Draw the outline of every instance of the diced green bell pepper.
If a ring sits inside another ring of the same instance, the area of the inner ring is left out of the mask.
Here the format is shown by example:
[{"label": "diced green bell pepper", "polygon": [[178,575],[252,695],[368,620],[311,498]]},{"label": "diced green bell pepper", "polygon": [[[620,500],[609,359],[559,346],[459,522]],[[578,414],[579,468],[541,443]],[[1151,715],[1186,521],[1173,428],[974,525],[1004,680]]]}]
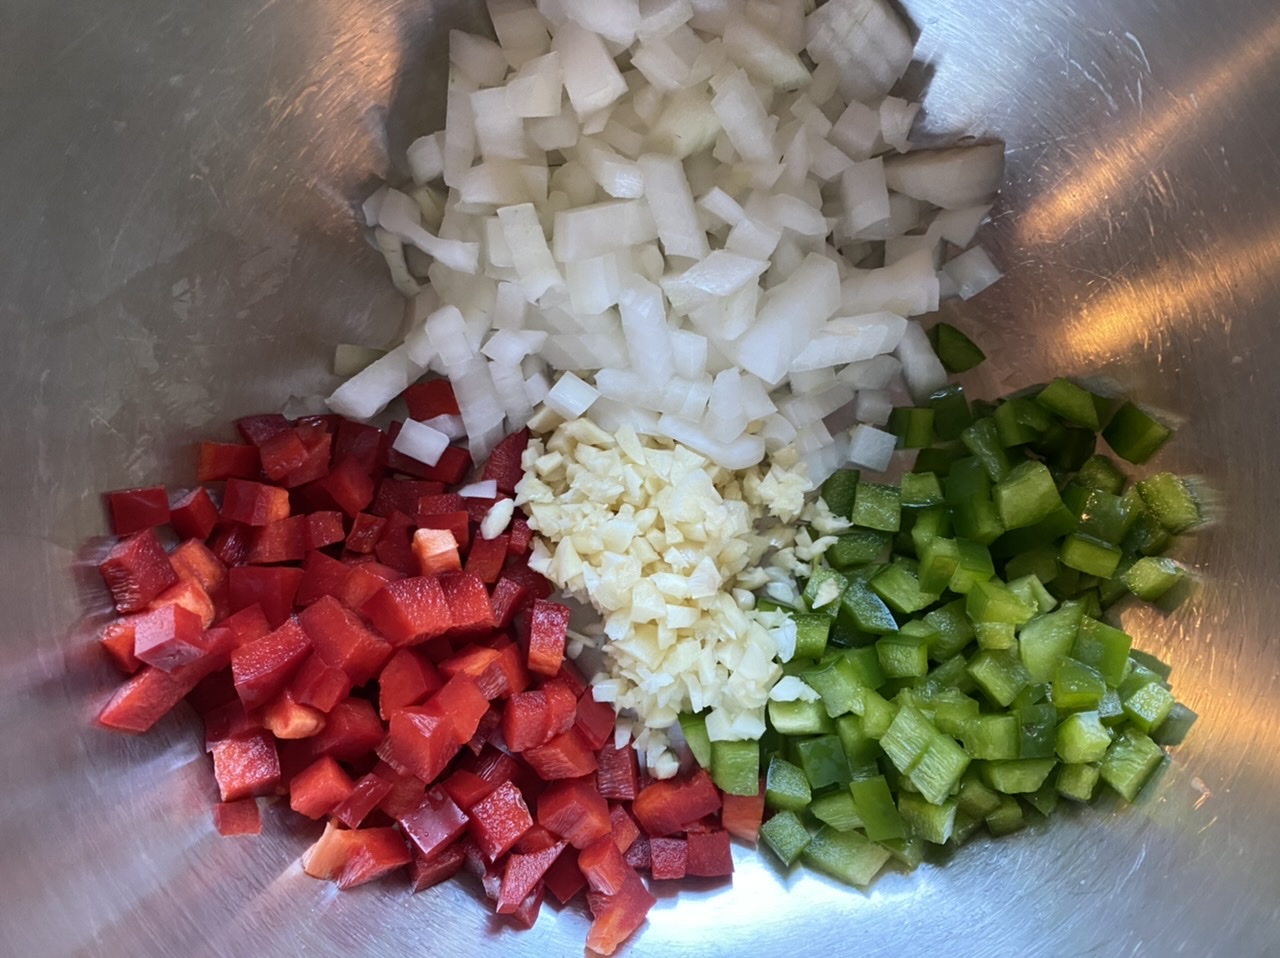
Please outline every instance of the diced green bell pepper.
[{"label": "diced green bell pepper", "polygon": [[1065,506],[1054,510],[1045,518],[1030,526],[1005,532],[991,545],[991,550],[994,555],[1004,558],[1008,558],[1038,547],[1051,544],[1056,547],[1059,539],[1077,530],[1078,524],[1077,517]]},{"label": "diced green bell pepper", "polygon": [[894,611],[905,614],[910,614],[928,607],[937,601],[942,590],[927,590],[923,588],[917,576],[902,565],[892,564],[884,568],[871,579],[869,583],[871,590],[882,599]]},{"label": "diced green bell pepper", "polygon": [[1059,378],[1047,385],[1036,397],[1036,401],[1050,411],[1064,419],[1084,427],[1097,433],[1101,428],[1094,394],[1067,380]]},{"label": "diced green bell pepper", "polygon": [[957,599],[925,614],[923,621],[936,630],[937,636],[930,645],[930,657],[935,660],[948,659],[962,651],[974,638],[973,626],[965,610],[965,599]]},{"label": "diced green bell pepper", "polygon": [[837,541],[828,548],[825,554],[826,560],[837,569],[846,570],[852,567],[875,562],[883,556],[892,539],[892,534],[870,529],[854,529],[838,536]]},{"label": "diced green bell pepper", "polygon": [[1055,707],[1065,710],[1095,709],[1108,688],[1103,677],[1098,671],[1065,655],[1056,665],[1052,682],[1051,698]]},{"label": "diced green bell pepper", "polygon": [[914,636],[900,632],[880,637],[875,645],[881,668],[887,678],[906,678],[926,675],[928,668],[928,639],[921,636]]},{"label": "diced green bell pepper", "polygon": [[758,794],[760,773],[760,747],[758,741],[713,741],[711,745],[711,758],[710,771],[712,779],[720,790],[730,795],[751,796]]},{"label": "diced green bell pepper", "polygon": [[810,804],[812,794],[809,782],[803,770],[797,766],[778,756],[773,756],[770,761],[767,769],[765,786],[766,804],[773,809],[801,812]]},{"label": "diced green bell pepper", "polygon": [[1163,596],[1182,579],[1185,573],[1182,567],[1175,561],[1166,557],[1149,557],[1139,558],[1122,576],[1124,583],[1133,594],[1144,601],[1155,602]]},{"label": "diced green bell pepper", "polygon": [[791,616],[797,628],[795,659],[818,659],[825,653],[832,625],[832,617],[822,613],[798,613]]},{"label": "diced green bell pepper", "polygon": [[903,508],[920,510],[942,505],[945,501],[939,477],[933,473],[924,473],[910,472],[902,475],[900,482],[900,500]]},{"label": "diced green bell pepper", "polygon": [[1008,452],[1001,443],[994,420],[990,418],[981,418],[976,420],[961,433],[961,441],[974,457],[982,466],[992,483],[1002,481],[1012,468]]},{"label": "diced green bell pepper", "polygon": [[931,843],[939,845],[945,844],[952,835],[959,806],[955,799],[950,799],[938,804],[931,803],[921,795],[905,792],[899,795],[897,804],[899,812],[909,832]]},{"label": "diced green bell pepper", "polygon": [[1073,533],[1065,538],[1060,548],[1059,558],[1063,565],[1073,568],[1087,575],[1109,578],[1116,570],[1123,555],[1120,548],[1081,533]]},{"label": "diced green bell pepper", "polygon": [[1008,760],[1020,758],[1020,730],[1015,714],[991,715],[978,715],[969,721],[961,737],[966,751],[975,759],[996,760]]},{"label": "diced green bell pepper", "polygon": [[910,780],[924,798],[933,804],[939,805],[953,792],[971,761],[970,757],[954,740],[939,732],[908,774]]},{"label": "diced green bell pepper", "polygon": [[1054,758],[1039,758],[984,762],[981,767],[982,780],[991,788],[1006,795],[1023,794],[1036,791],[1043,785],[1056,763]]},{"label": "diced green bell pepper", "polygon": [[1148,510],[1166,530],[1177,535],[1202,522],[1199,504],[1185,481],[1181,477],[1168,473],[1161,473],[1149,477],[1137,483],[1137,490]]},{"label": "diced green bell pepper", "polygon": [[1000,806],[986,817],[985,823],[989,831],[993,836],[998,837],[1009,834],[1022,828],[1025,824],[1023,808],[1016,799],[1006,795],[1001,797]]},{"label": "diced green bell pepper", "polygon": [[1145,685],[1128,696],[1122,696],[1122,703],[1125,714],[1137,729],[1145,733],[1149,734],[1160,726],[1168,717],[1175,703],[1172,693],[1161,684],[1153,682]]},{"label": "diced green bell pepper", "polygon": [[793,740],[791,749],[793,760],[804,772],[813,792],[831,785],[847,785],[851,779],[849,766],[839,737],[833,733],[818,736]]},{"label": "diced green bell pepper", "polygon": [[982,691],[995,703],[1007,708],[1030,681],[1030,674],[1016,654],[1008,650],[990,650],[984,649],[973,656],[968,665],[968,671]]},{"label": "diced green bell pepper", "polygon": [[904,706],[899,708],[892,722],[880,739],[880,747],[899,772],[908,772],[916,764],[939,733],[933,725],[915,708]]},{"label": "diced green bell pepper", "polygon": [[1063,764],[1059,769],[1056,786],[1060,795],[1067,799],[1082,803],[1091,801],[1095,788],[1100,776],[1099,768],[1095,765],[1085,764]]},{"label": "diced green bell pepper", "polygon": [[1097,453],[1083,464],[1073,480],[1084,488],[1095,489],[1119,495],[1125,490],[1126,476],[1109,457]]},{"label": "diced green bell pepper", "polygon": [[792,811],[784,809],[771,817],[761,826],[761,836],[768,848],[788,867],[792,866],[810,843],[811,836],[801,819]]},{"label": "diced green bell pepper", "polygon": [[711,743],[706,729],[705,716],[683,713],[678,716],[681,731],[695,759],[702,768],[707,769],[711,767],[712,754]]},{"label": "diced green bell pepper", "polygon": [[887,783],[883,775],[852,782],[849,787],[850,794],[867,837],[876,842],[907,837],[905,827]]},{"label": "diced green bell pepper", "polygon": [[901,526],[901,511],[900,492],[897,486],[869,482],[860,480],[857,485],[855,500],[851,516],[854,525],[889,532],[896,532]]},{"label": "diced green bell pepper", "polygon": [[1112,741],[1111,733],[1101,722],[1096,710],[1073,713],[1060,724],[1057,731],[1056,752],[1064,763],[1075,764],[1097,762],[1103,758]]},{"label": "diced green bell pepper", "polygon": [[891,856],[888,850],[870,840],[859,831],[839,831],[825,824],[812,838],[801,854],[805,863],[817,870],[855,887],[867,887]]},{"label": "diced green bell pepper", "polygon": [[891,413],[888,425],[888,430],[899,438],[898,448],[919,449],[930,446],[933,442],[935,413],[933,407],[895,407]]},{"label": "diced green bell pepper", "polygon": [[1111,745],[1101,764],[1101,776],[1103,780],[1129,802],[1133,802],[1142,788],[1165,758],[1164,752],[1148,737],[1137,729],[1129,728],[1123,731]]},{"label": "diced green bell pepper", "polygon": [[974,585],[966,596],[966,610],[975,623],[984,622],[1004,622],[1019,625],[1030,621],[1036,614],[1036,608],[1026,603],[1002,583],[994,579]]},{"label": "diced green bell pepper", "polygon": [[849,580],[843,575],[830,567],[820,566],[813,570],[802,594],[806,607],[812,611],[824,610],[825,614],[834,615],[841,597],[849,585]]},{"label": "diced green bell pepper", "polygon": [[953,325],[940,321],[929,330],[929,338],[939,359],[950,374],[964,372],[975,367],[985,360],[985,353],[968,337]]},{"label": "diced green bell pepper", "polygon": [[767,707],[769,722],[781,735],[803,735],[828,733],[835,729],[831,719],[826,713],[824,705],[821,701],[811,702],[802,701],[784,702],[770,700]]},{"label": "diced green bell pepper", "polygon": [[1039,582],[1046,585],[1054,580],[1060,571],[1057,559],[1057,549],[1055,545],[1046,543],[1019,554],[1009,559],[1005,567],[1005,574],[1010,580],[1027,575],[1035,575]]},{"label": "diced green bell pepper", "polygon": [[933,428],[939,440],[947,442],[959,439],[961,432],[971,424],[972,419],[963,386],[956,384],[949,384],[929,396],[929,406],[934,412]]},{"label": "diced green bell pepper", "polygon": [[1043,463],[1027,460],[1012,468],[993,488],[993,500],[998,510],[1001,522],[1006,530],[1030,527],[1052,515],[1063,503],[1052,475]]},{"label": "diced green bell pepper", "polygon": [[878,741],[866,733],[862,717],[858,715],[843,715],[835,720],[836,732],[840,739],[850,770],[864,767],[874,762],[879,752]]},{"label": "diced green bell pepper", "polygon": [[1042,702],[1022,705],[1016,708],[1014,713],[1019,724],[1019,759],[1038,759],[1051,758],[1055,755],[1058,718],[1058,711],[1051,703]]},{"label": "diced green bell pepper", "polygon": [[858,470],[840,469],[827,478],[822,484],[821,495],[830,510],[834,515],[847,519],[851,517],[860,474]]},{"label": "diced green bell pepper", "polygon": [[1082,616],[1078,630],[1069,653],[1072,658],[1097,670],[1108,686],[1117,687],[1123,679],[1133,639],[1126,633],[1089,616]]},{"label": "diced green bell pepper", "polygon": [[840,600],[836,614],[838,623],[848,628],[852,628],[874,635],[882,635],[897,631],[898,625],[891,612],[883,600],[870,589],[866,582],[854,579],[845,591]]},{"label": "diced green bell pepper", "polygon": [[1114,414],[1103,432],[1103,438],[1119,456],[1134,464],[1144,464],[1170,437],[1173,431],[1146,413],[1130,401],[1126,401]]},{"label": "diced green bell pepper", "polygon": [[838,789],[813,798],[808,811],[819,821],[841,832],[852,830],[864,826],[852,797],[846,789]]},{"label": "diced green bell pepper", "polygon": [[1035,441],[1053,426],[1051,415],[1044,408],[1035,402],[1024,398],[1011,398],[997,406],[992,416],[995,423],[1000,441],[1005,447],[1013,447]]},{"label": "diced green bell pepper", "polygon": [[957,798],[961,810],[975,817],[984,818],[1002,804],[1002,796],[983,783],[976,767],[968,772],[962,782]]}]

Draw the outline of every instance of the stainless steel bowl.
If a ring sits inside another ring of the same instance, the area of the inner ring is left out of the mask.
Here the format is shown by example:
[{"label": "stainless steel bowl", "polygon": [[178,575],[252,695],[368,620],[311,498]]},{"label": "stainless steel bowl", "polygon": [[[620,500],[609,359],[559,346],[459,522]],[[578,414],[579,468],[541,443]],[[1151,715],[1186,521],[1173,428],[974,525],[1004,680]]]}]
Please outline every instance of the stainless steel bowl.
[{"label": "stainless steel bowl", "polygon": [[[477,7],[398,0],[133,0],[129,4],[27,0],[0,8],[0,327],[3,331],[0,497],[0,757],[0,954],[26,956],[579,953],[588,920],[578,907],[548,915],[528,934],[497,925],[466,888],[455,884],[413,897],[391,885],[341,895],[301,874],[296,861],[309,833],[273,812],[261,840],[220,840],[209,822],[215,791],[191,716],[177,715],[140,740],[95,731],[88,719],[115,678],[91,643],[107,609],[91,563],[105,528],[98,491],[190,475],[190,443],[241,415],[324,390],[335,342],[385,343],[400,316],[377,257],[362,241],[351,212],[373,176],[395,170],[407,141],[440,121],[446,27],[478,22]],[[1002,136],[1009,145],[1009,182],[987,238],[1009,275],[957,318],[990,350],[999,386],[1016,387],[1060,374],[1102,378],[1186,420],[1159,465],[1200,474],[1223,504],[1217,522],[1186,542],[1181,555],[1203,575],[1203,587],[1177,611],[1128,616],[1141,645],[1173,662],[1177,691],[1203,718],[1136,807],[1107,802],[1000,841],[977,840],[945,866],[886,876],[865,896],[803,874],[788,878],[741,849],[734,883],[662,900],[629,954],[1092,955],[1280,955],[1280,693],[1278,504],[1280,312],[1280,12],[1272,0],[908,0],[928,78],[927,127]]]}]

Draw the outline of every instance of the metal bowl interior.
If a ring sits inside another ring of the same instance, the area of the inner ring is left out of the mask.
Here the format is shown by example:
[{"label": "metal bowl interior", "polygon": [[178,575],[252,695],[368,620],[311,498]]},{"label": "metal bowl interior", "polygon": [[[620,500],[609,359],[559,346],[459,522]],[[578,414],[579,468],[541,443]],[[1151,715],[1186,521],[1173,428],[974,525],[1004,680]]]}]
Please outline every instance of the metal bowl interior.
[{"label": "metal bowl interior", "polygon": [[[520,934],[491,919],[469,888],[456,883],[413,897],[391,883],[340,895],[303,875],[295,862],[312,832],[272,811],[261,840],[219,840],[208,814],[215,792],[192,716],[180,713],[138,740],[99,732],[88,721],[114,677],[91,643],[107,607],[92,565],[105,529],[98,491],[190,476],[190,444],[239,416],[326,390],[335,342],[386,343],[399,324],[399,304],[352,216],[373,177],[394,173],[409,139],[440,123],[447,27],[480,25],[479,5],[399,0],[138,0],[125,6],[31,0],[0,10],[0,245],[0,369],[3,513],[0,517],[0,755],[8,782],[0,793],[0,951],[29,956],[578,953],[589,919],[572,906]],[[1215,522],[1183,543],[1180,556],[1201,574],[1201,586],[1180,608],[1125,616],[1140,645],[1171,661],[1178,694],[1203,717],[1137,806],[1105,801],[999,841],[978,840],[945,862],[886,876],[864,895],[804,873],[785,878],[763,858],[740,848],[734,883],[663,896],[629,954],[833,953],[854,942],[859,955],[1275,954],[1280,880],[1278,649],[1280,550],[1276,549],[1280,335],[1280,193],[1275,186],[1280,128],[1280,13],[1269,0],[1206,4],[1183,0],[907,0],[919,34],[928,130],[995,135],[1009,143],[1009,180],[985,239],[1009,275],[953,315],[989,349],[991,389],[1016,388],[1060,374],[1096,378],[1186,420],[1158,466],[1197,474],[1218,503]]]}]

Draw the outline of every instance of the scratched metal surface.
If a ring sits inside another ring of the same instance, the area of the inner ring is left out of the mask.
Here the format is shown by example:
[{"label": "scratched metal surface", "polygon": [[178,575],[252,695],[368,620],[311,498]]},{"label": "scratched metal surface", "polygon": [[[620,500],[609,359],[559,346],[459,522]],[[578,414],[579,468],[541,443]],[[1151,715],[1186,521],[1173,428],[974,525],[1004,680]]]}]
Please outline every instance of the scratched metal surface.
[{"label": "scratched metal surface", "polygon": [[[295,860],[311,833],[272,813],[262,840],[218,840],[209,821],[214,790],[191,717],[178,715],[137,741],[93,731],[87,718],[113,678],[89,643],[104,602],[89,565],[104,529],[96,491],[189,475],[189,443],[235,417],[328,387],[326,364],[335,341],[386,342],[398,317],[377,261],[352,224],[351,205],[414,136],[439,120],[445,26],[474,21],[474,9],[396,0],[134,0],[127,4],[20,0],[0,5],[0,395],[3,399],[0,534],[0,954],[30,956],[577,953],[588,921],[573,907],[518,935],[493,923],[466,888],[450,885],[413,898],[391,885],[341,895],[300,875]],[[1204,574],[1205,587],[1177,612],[1128,618],[1141,643],[1172,661],[1180,695],[1204,717],[1137,808],[1106,804],[999,842],[978,841],[947,864],[887,876],[866,896],[802,875],[786,879],[741,849],[735,883],[662,900],[630,955],[797,954],[1280,955],[1280,724],[1277,693],[1280,550],[1276,550],[1280,276],[1280,14],[1272,0],[1077,0],[910,0],[929,86],[928,128],[1000,135],[1010,144],[1010,175],[1000,214],[986,235],[1010,275],[955,318],[990,348],[993,385],[1021,386],[1060,372],[1101,378],[1188,420],[1161,466],[1198,472],[1226,505],[1217,523],[1186,544],[1183,557]]]}]

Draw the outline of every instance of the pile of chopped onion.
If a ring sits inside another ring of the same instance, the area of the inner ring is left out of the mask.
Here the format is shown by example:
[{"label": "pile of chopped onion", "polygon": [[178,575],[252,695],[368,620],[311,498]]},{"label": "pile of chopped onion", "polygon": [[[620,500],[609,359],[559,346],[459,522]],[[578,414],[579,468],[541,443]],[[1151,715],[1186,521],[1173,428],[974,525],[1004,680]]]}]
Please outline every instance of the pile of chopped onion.
[{"label": "pile of chopped onion", "polygon": [[[913,151],[908,137],[919,106],[889,94],[911,60],[912,46],[906,27],[885,0],[829,0],[809,14],[801,0],[488,0],[496,40],[453,32],[445,130],[417,139],[407,155],[415,184],[404,190],[382,187],[362,208],[396,285],[410,300],[406,339],[351,378],[328,399],[333,410],[354,418],[371,418],[428,369],[452,380],[473,458],[482,459],[504,434],[527,423],[540,403],[567,420],[588,413],[603,429],[676,440],[725,469],[748,468],[792,445],[816,483],[848,460],[872,470],[886,467],[894,442],[881,428],[899,382],[918,400],[942,384],[945,375],[916,318],[935,310],[942,296],[972,296],[1000,275],[981,248],[943,259],[970,242],[1002,177],[1004,152],[998,143]],[[428,464],[449,434],[434,427],[407,441]],[[861,424],[848,433],[832,413],[851,408]]]}]

